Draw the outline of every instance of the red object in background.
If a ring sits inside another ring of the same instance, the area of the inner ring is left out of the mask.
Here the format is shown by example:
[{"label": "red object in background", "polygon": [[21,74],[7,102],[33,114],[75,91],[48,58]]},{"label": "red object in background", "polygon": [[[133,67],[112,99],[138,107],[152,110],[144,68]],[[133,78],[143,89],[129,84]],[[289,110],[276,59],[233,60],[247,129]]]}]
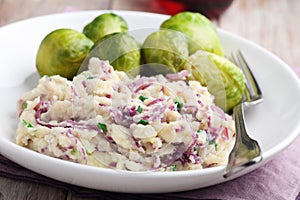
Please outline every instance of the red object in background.
[{"label": "red object in background", "polygon": [[152,11],[165,14],[173,15],[179,13],[177,12],[187,11],[198,12],[202,14],[211,19],[218,19],[231,4],[234,0],[149,0],[150,4],[151,10]]}]

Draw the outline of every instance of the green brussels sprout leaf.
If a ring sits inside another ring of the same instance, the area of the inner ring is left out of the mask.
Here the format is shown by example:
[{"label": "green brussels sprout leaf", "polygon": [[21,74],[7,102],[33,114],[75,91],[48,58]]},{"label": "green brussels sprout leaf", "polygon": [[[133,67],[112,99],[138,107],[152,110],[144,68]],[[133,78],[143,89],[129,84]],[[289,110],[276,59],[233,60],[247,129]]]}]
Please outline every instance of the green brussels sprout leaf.
[{"label": "green brussels sprout leaf", "polygon": [[187,61],[188,55],[188,48],[186,38],[183,34],[177,31],[170,30],[164,29],[166,30],[159,30],[150,34],[145,40],[142,46],[142,57],[144,62],[148,64],[154,64],[151,66],[160,66],[165,65],[172,69],[171,71],[176,72],[182,70]]},{"label": "green brussels sprout leaf", "polygon": [[115,70],[123,71],[126,72],[131,71],[135,68],[140,66],[141,59],[140,46],[139,42],[132,36],[126,32],[114,33],[107,35],[96,42],[87,58],[83,63],[81,69],[82,70],[86,69],[88,61],[92,57],[96,57],[102,60],[108,60]]},{"label": "green brussels sprout leaf", "polygon": [[202,85],[207,86],[210,93],[215,96],[215,103],[220,107],[227,112],[230,112],[234,106],[240,102],[245,89],[245,78],[243,72],[234,64],[224,57],[218,56],[218,55],[202,51],[198,51],[189,57],[189,61],[185,68],[190,71],[191,75],[190,79],[199,81]]},{"label": "green brussels sprout leaf", "polygon": [[36,66],[40,76],[47,75],[49,76],[54,75],[60,75],[69,79],[71,79],[77,74],[81,64],[89,53],[94,43],[88,38],[83,34],[74,30],[70,29],[57,29],[48,34],[42,41],[39,47],[36,57]]},{"label": "green brussels sprout leaf", "polygon": [[84,27],[83,32],[85,35],[95,42],[102,38],[103,37],[112,33],[121,32],[127,32],[128,30],[128,26],[126,21],[120,16],[113,13],[106,13],[98,16],[92,21]]},{"label": "green brussels sprout leaf", "polygon": [[223,50],[218,37],[216,29],[213,23],[207,18],[199,13],[187,12],[181,12],[171,17],[163,22],[160,27],[165,29],[169,29],[179,31],[186,35],[188,39],[189,49],[189,56],[199,50],[207,51],[222,56],[224,55]]}]

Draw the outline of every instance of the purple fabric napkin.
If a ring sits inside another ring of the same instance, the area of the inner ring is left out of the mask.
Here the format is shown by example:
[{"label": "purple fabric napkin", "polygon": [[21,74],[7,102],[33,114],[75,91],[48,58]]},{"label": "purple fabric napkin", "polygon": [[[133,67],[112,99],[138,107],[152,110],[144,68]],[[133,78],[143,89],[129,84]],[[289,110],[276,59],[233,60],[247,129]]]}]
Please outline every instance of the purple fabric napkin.
[{"label": "purple fabric napkin", "polygon": [[[247,199],[282,200],[300,200],[300,147],[300,137],[298,137],[291,145],[272,160],[268,162],[263,166],[250,173],[231,181],[209,187],[191,191],[177,193],[159,194],[122,194],[122,199],[165,199],[169,198],[176,199],[220,199],[241,200]],[[51,179],[26,169],[20,166],[0,155],[0,176],[12,178],[20,180],[25,180],[60,188],[72,191],[76,197],[101,197],[101,199],[111,199],[112,195],[117,197],[121,194],[116,193],[93,190],[72,185]]]}]

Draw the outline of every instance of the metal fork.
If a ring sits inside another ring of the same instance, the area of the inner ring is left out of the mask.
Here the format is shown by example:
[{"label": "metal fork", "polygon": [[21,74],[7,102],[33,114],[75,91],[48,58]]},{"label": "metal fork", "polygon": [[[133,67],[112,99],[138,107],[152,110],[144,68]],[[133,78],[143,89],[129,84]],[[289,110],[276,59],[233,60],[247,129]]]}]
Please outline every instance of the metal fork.
[{"label": "metal fork", "polygon": [[227,178],[243,170],[252,165],[256,164],[262,160],[261,150],[258,142],[249,137],[246,126],[244,116],[244,110],[249,107],[255,105],[259,103],[263,100],[261,91],[241,51],[240,50],[236,53],[232,53],[232,62],[239,66],[245,75],[246,81],[246,89],[243,95],[242,102],[233,108],[233,117],[235,122],[236,134],[236,141],[234,146],[230,154],[224,177]]}]

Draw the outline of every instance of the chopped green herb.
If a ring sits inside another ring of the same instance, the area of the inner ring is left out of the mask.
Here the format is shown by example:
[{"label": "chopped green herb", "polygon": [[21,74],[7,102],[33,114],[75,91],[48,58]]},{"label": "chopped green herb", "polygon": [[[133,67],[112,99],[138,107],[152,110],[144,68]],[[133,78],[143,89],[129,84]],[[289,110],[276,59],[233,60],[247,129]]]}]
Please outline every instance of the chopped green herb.
[{"label": "chopped green herb", "polygon": [[211,140],[210,142],[209,140],[209,145],[214,145],[215,149],[216,152],[217,150],[218,145],[215,140]]},{"label": "chopped green herb", "polygon": [[26,127],[28,122],[26,120],[22,119],[23,126],[24,124]]},{"label": "chopped green herb", "polygon": [[176,171],[177,170],[177,166],[175,164],[171,166],[171,171]]},{"label": "chopped green herb", "polygon": [[72,149],[71,153],[72,155],[76,155],[77,151],[78,153],[77,149]]},{"label": "chopped green herb", "polygon": [[141,120],[137,123],[139,124],[146,125],[150,123],[146,120]]},{"label": "chopped green herb", "polygon": [[209,143],[209,145],[215,144],[215,140],[210,140]]},{"label": "chopped green herb", "polygon": [[174,102],[177,106],[177,110],[180,111],[182,109],[183,105],[183,103],[178,100],[174,100],[176,101]]},{"label": "chopped green herb", "polygon": [[96,77],[89,76],[91,77],[87,77],[88,81],[90,79],[94,79]]},{"label": "chopped green herb", "polygon": [[139,105],[137,109],[137,111],[138,113],[142,113],[143,110],[141,106]]},{"label": "chopped green herb", "polygon": [[22,105],[22,110],[25,110],[27,107],[27,102],[23,102]]},{"label": "chopped green herb", "polygon": [[99,125],[97,125],[99,129],[100,129],[105,132],[107,131],[107,126],[105,124],[99,123],[97,124]]},{"label": "chopped green herb", "polygon": [[206,131],[204,130],[197,130],[197,134],[202,134],[206,135]]},{"label": "chopped green herb", "polygon": [[22,121],[23,125],[27,127],[28,128],[33,128],[33,125],[32,124],[27,122],[27,121],[23,119]]},{"label": "chopped green herb", "polygon": [[86,148],[85,150],[86,154],[91,154]]},{"label": "chopped green herb", "polygon": [[145,97],[141,95],[140,97],[139,95],[139,99],[143,102],[148,98],[146,97]]}]

